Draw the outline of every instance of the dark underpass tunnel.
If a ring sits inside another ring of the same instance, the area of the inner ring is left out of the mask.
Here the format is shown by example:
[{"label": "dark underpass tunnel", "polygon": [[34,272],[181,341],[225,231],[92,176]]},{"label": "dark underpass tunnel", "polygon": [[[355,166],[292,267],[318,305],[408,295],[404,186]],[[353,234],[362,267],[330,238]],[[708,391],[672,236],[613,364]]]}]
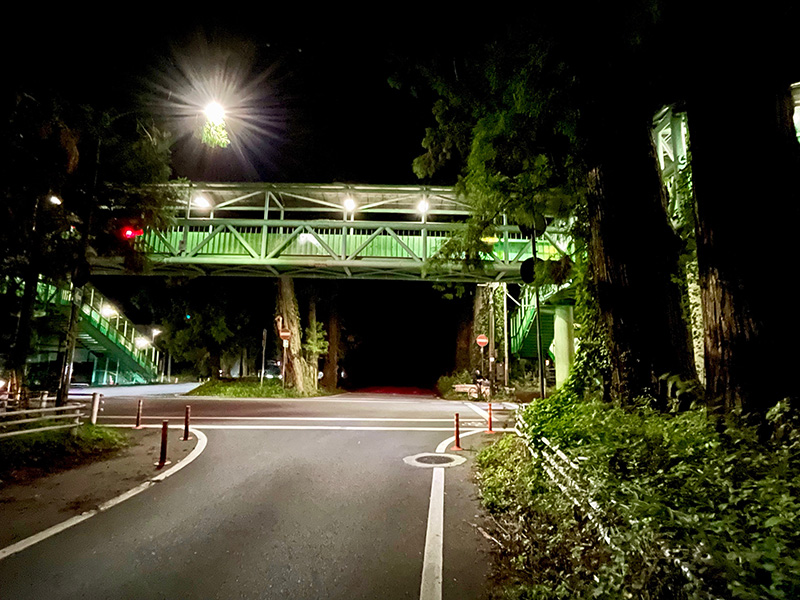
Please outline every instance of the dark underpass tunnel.
[{"label": "dark underpass tunnel", "polygon": [[458,329],[462,319],[471,314],[471,296],[449,300],[429,284],[420,282],[354,282],[342,290],[347,306],[340,305],[346,329],[344,342],[346,349],[341,365],[346,375],[340,385],[346,389],[356,389],[368,387],[411,387],[433,389],[438,378],[454,370]]}]

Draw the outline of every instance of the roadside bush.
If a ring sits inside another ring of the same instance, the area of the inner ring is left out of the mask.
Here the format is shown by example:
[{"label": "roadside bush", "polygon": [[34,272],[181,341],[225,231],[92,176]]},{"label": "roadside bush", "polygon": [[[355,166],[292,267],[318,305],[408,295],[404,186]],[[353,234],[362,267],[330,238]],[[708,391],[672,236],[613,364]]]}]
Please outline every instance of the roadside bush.
[{"label": "roadside bush", "polygon": [[29,470],[33,469],[45,473],[67,468],[105,456],[109,456],[128,445],[129,441],[127,434],[118,429],[86,424],[76,428],[36,432],[3,439],[0,439],[0,478],[14,477],[15,472],[25,469]]},{"label": "roadside bush", "polygon": [[468,370],[464,370],[448,375],[441,376],[436,383],[436,390],[439,396],[448,399],[463,399],[464,395],[456,393],[453,389],[456,384],[469,384],[473,383],[472,376]]},{"label": "roadside bush", "polygon": [[[280,380],[276,379],[265,379],[262,386],[258,378],[242,378],[244,379],[221,380],[210,380],[185,394],[191,396],[211,396],[235,398],[294,398],[304,396],[291,388],[284,389]],[[322,389],[318,389],[314,394],[307,395],[320,396],[326,395],[330,393]]]},{"label": "roadside bush", "polygon": [[[546,437],[580,465],[585,493],[600,505],[603,521],[611,530],[616,550],[590,554],[582,544],[602,545],[592,527],[578,526],[589,522],[586,516],[566,505],[561,493],[546,478],[537,462],[505,440],[482,452],[478,461],[482,500],[505,528],[524,523],[516,532],[515,555],[509,562],[526,565],[532,577],[512,582],[511,587],[524,598],[561,598],[555,591],[566,585],[573,597],[708,598],[800,598],[800,534],[794,524],[800,521],[800,436],[786,404],[779,405],[768,414],[775,433],[766,443],[760,440],[755,429],[736,419],[718,425],[701,408],[671,415],[651,411],[645,398],[638,409],[622,409],[605,403],[576,401],[564,393],[534,402],[524,415],[531,435]],[[554,563],[555,573],[543,574],[530,567],[546,549],[551,556],[579,556],[580,561]],[[676,557],[692,575],[694,585],[673,562]],[[579,530],[582,541],[569,536]],[[543,540],[541,530],[549,531]]]}]

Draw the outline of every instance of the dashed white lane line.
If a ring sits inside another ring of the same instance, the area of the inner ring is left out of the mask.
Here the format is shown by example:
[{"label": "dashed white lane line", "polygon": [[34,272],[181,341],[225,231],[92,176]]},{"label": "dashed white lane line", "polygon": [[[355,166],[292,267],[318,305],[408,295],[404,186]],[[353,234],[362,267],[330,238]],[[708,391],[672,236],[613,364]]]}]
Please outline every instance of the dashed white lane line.
[{"label": "dashed white lane line", "polygon": [[206,447],[207,437],[200,431],[190,427],[190,431],[196,435],[197,443],[194,449],[181,461],[166,471],[154,477],[134,488],[100,505],[96,508],[76,516],[4,548],[0,549],[0,560],[19,552],[61,532],[115,506],[128,499],[144,491],[156,483],[162,481],[182,469],[198,457]]},{"label": "dashed white lane line", "polygon": [[[444,467],[437,467],[433,470],[423,564],[420,593],[420,600],[441,600],[442,596],[443,548],[444,512]],[[455,435],[440,442],[436,449],[437,454],[445,452],[449,445],[455,441]],[[482,433],[482,429],[461,433],[461,437]]]}]

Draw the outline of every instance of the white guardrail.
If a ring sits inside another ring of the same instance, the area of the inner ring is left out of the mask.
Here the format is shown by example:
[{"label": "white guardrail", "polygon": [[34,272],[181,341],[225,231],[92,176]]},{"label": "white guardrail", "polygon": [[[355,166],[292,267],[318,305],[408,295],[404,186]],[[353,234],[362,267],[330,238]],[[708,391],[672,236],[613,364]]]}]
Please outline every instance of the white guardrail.
[{"label": "white guardrail", "polygon": [[[82,418],[87,415],[83,411],[85,404],[78,402],[71,402],[63,406],[59,407],[34,408],[7,410],[0,409],[0,440],[15,436],[44,431],[79,427],[82,423]],[[102,395],[96,392],[92,397],[90,417],[90,422],[96,425],[98,413],[101,409]]]},{"label": "white guardrail", "polygon": [[[615,541],[616,531],[605,524],[600,505],[588,494],[586,483],[592,483],[580,474],[580,466],[543,435],[535,439],[528,433],[520,410],[516,410],[514,433],[523,440],[532,456],[539,461],[549,478],[571,502],[583,512],[594,526],[600,538],[615,552],[626,552]],[[666,545],[662,545],[662,552],[667,559],[677,566],[687,581],[697,589],[701,589],[702,583],[680,559]]]}]

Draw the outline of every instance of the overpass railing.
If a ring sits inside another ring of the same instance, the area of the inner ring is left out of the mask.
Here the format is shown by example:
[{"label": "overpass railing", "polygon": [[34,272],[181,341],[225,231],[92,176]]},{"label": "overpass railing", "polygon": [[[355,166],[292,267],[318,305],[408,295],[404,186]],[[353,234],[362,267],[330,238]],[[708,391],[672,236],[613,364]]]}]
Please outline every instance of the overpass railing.
[{"label": "overpass railing", "polygon": [[[128,357],[137,365],[141,371],[151,377],[156,376],[160,355],[159,351],[153,346],[151,337],[139,330],[136,325],[121,313],[110,301],[91,285],[87,284],[84,289],[81,311],[82,318],[110,343],[114,348]],[[38,289],[39,298],[44,299],[58,306],[69,307],[71,303],[71,291],[45,282],[40,282]]]}]

